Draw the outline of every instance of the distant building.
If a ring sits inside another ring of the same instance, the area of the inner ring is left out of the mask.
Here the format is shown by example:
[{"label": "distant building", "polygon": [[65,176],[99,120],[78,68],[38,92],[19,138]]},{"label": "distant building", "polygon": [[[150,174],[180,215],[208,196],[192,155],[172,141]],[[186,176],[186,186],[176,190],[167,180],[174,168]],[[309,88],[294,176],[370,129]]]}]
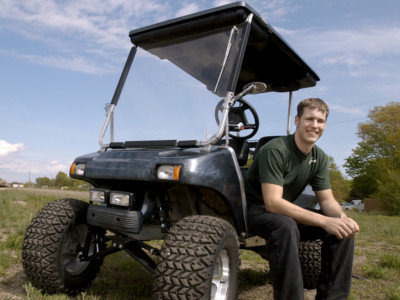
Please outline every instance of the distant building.
[{"label": "distant building", "polygon": [[368,212],[374,212],[372,211],[379,212],[385,212],[385,210],[382,204],[382,199],[370,198],[366,198],[364,199],[365,211]]},{"label": "distant building", "polygon": [[14,188],[24,188],[24,184],[15,182],[13,182],[12,184],[11,182],[11,187]]},{"label": "distant building", "polygon": [[8,185],[7,181],[3,180],[0,178],[0,188],[3,187],[8,187]]}]

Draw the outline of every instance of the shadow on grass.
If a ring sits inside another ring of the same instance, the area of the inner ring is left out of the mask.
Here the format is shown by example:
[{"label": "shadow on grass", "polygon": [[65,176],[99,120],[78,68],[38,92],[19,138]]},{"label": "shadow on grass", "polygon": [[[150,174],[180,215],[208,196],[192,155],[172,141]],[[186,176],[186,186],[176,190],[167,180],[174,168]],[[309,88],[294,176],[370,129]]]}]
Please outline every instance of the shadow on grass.
[{"label": "shadow on grass", "polygon": [[133,299],[138,300],[151,299],[153,278],[152,274],[149,272],[124,252],[121,252],[105,258],[105,261],[99,274],[87,291],[88,294],[95,295],[102,299],[111,300],[118,300]]},{"label": "shadow on grass", "polygon": [[241,269],[239,275],[239,284],[238,288],[239,292],[247,291],[255,288],[269,284],[271,284],[271,280],[269,270],[261,270],[245,269]]}]

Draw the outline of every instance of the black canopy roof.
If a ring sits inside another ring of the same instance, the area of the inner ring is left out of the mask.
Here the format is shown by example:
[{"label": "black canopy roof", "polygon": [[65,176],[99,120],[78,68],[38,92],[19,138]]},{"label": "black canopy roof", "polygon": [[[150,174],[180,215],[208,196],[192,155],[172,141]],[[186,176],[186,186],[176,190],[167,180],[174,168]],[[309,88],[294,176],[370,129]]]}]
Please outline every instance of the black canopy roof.
[{"label": "black canopy roof", "polygon": [[269,91],[284,92],[315,86],[319,77],[284,40],[252,7],[242,1],[234,3],[130,31],[130,36],[132,43],[162,58],[169,60],[205,84],[213,92],[221,96],[225,96],[227,91],[240,92],[247,83],[258,81],[266,83]]}]

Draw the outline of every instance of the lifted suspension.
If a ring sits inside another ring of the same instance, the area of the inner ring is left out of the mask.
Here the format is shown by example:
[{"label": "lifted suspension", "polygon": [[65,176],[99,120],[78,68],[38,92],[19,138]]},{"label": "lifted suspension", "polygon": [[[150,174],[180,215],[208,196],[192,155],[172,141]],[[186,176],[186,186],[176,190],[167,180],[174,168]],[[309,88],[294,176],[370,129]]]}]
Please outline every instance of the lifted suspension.
[{"label": "lifted suspension", "polygon": [[[132,240],[131,238],[118,236],[105,236],[103,237],[89,229],[84,246],[81,250],[82,254],[78,257],[82,261],[88,261],[105,257],[111,254],[124,250],[139,263],[150,272],[153,273],[155,269],[156,265],[154,261],[143,249],[147,250],[152,255],[159,256],[160,254],[159,249],[158,249],[140,241]],[[111,245],[105,248],[104,245],[111,240]],[[91,245],[93,234],[95,238],[93,240],[94,245]],[[94,249],[90,248],[94,246]],[[93,249],[91,254],[91,249]]]}]

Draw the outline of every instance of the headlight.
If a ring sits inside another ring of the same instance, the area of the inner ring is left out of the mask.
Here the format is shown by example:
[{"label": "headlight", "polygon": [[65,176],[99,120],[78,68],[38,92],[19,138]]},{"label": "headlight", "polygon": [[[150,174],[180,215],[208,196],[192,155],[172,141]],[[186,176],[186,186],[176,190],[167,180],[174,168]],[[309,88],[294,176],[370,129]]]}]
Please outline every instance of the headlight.
[{"label": "headlight", "polygon": [[100,189],[91,189],[90,192],[90,201],[101,203],[105,203],[107,200],[109,192],[108,190]]},{"label": "headlight", "polygon": [[123,192],[111,192],[110,195],[110,204],[127,207],[132,205],[134,200],[134,195],[133,193]]},{"label": "headlight", "polygon": [[179,180],[181,166],[173,165],[162,165],[158,167],[157,172],[157,177],[158,179],[169,180]]},{"label": "headlight", "polygon": [[84,171],[86,166],[86,164],[77,164],[73,163],[70,168],[70,174],[73,175],[73,174],[75,175],[82,176],[84,175]]}]

